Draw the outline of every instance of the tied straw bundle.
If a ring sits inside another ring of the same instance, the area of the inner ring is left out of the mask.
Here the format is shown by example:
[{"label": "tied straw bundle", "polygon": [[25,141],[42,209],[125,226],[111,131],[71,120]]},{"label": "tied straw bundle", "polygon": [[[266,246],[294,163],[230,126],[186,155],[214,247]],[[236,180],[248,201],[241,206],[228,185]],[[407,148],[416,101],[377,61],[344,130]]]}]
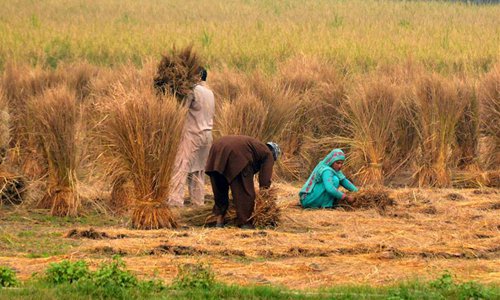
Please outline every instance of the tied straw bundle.
[{"label": "tied straw bundle", "polygon": [[277,190],[274,188],[267,189],[261,189],[257,195],[255,202],[254,211],[251,218],[252,220],[252,224],[257,227],[274,227],[278,225],[280,219],[281,209],[277,205]]},{"label": "tied straw bundle", "polygon": [[106,172],[116,178],[115,185],[124,187],[129,180],[134,189],[126,199],[127,205],[132,202],[132,227],[138,229],[175,228],[177,224],[165,201],[169,194],[170,181],[174,170],[174,163],[179,144],[184,123],[186,110],[171,96],[162,97],[159,102],[151,87],[125,88],[121,85],[117,85],[111,96],[102,108],[104,117],[97,130],[103,149],[102,158],[110,170]]},{"label": "tied straw bundle", "polygon": [[200,59],[193,49],[193,46],[188,46],[181,50],[177,50],[174,46],[170,53],[162,55],[162,58],[157,68],[156,74],[154,77],[154,86],[158,93],[163,94],[161,95],[169,94],[174,96],[181,102],[191,93],[194,86],[201,81],[200,70],[201,64]]}]

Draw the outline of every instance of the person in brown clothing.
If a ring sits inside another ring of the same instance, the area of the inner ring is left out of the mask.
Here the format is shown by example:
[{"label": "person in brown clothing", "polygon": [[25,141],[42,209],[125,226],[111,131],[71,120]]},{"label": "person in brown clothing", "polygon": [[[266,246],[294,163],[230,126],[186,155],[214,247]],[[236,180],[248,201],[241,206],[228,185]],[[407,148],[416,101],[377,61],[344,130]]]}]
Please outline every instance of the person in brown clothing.
[{"label": "person in brown clothing", "polygon": [[277,144],[272,142],[264,143],[252,137],[239,135],[230,135],[221,138],[214,142],[210,150],[205,169],[205,173],[210,176],[215,202],[213,210],[213,214],[217,216],[217,227],[223,227],[225,215],[229,206],[229,200],[228,193],[230,187],[232,193],[237,215],[237,223],[242,228],[253,228],[250,219],[254,209],[255,193],[253,178],[255,173],[259,173],[259,188],[265,189],[270,187],[274,162],[280,154],[280,150]]}]

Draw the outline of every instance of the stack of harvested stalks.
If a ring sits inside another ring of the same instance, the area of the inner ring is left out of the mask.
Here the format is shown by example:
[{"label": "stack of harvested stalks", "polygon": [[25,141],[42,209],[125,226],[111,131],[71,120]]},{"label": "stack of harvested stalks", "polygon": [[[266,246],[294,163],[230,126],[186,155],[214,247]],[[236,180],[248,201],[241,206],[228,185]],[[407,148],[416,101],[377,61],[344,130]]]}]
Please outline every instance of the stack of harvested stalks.
[{"label": "stack of harvested stalks", "polygon": [[178,149],[185,120],[186,110],[171,96],[165,96],[159,101],[151,87],[133,87],[125,89],[122,85],[117,85],[110,99],[103,104],[102,113],[105,117],[98,128],[98,136],[101,140],[104,153],[102,157],[103,163],[110,168],[107,173],[116,178],[132,182],[134,189],[133,196],[132,227],[139,229],[146,229],[171,228],[178,225],[166,203],[169,192],[170,181],[174,170],[175,157]]},{"label": "stack of harvested stalks", "polygon": [[200,59],[194,51],[192,46],[189,46],[179,51],[174,47],[170,54],[163,55],[154,78],[154,86],[158,92],[164,95],[167,93],[176,97],[180,101],[184,100],[192,92],[194,85],[201,81],[200,74],[200,70],[201,64]]},{"label": "stack of harvested stalks", "polygon": [[43,199],[38,205],[42,208],[51,208],[51,215],[62,216],[76,216],[80,207],[80,200],[76,190],[77,182],[77,170],[79,165],[81,154],[79,150],[80,124],[81,119],[80,108],[76,101],[76,94],[65,87],[61,87],[47,90],[40,99],[32,99],[29,103],[30,113],[33,117],[33,134],[40,138],[37,144],[44,158],[48,163],[48,173],[49,187]]},{"label": "stack of harvested stalks", "polygon": [[271,188],[269,189],[261,189],[257,194],[255,201],[254,211],[252,217],[252,224],[257,227],[277,227],[280,219],[281,211],[277,204],[277,188]]},{"label": "stack of harvested stalks", "polygon": [[485,167],[493,170],[497,169],[500,164],[500,63],[488,73],[482,80],[479,90],[480,107],[482,124],[480,124],[481,130],[485,137],[486,143],[486,153],[484,161]]},{"label": "stack of harvested stalks", "polygon": [[26,189],[26,181],[23,176],[13,174],[9,172],[0,170],[0,204],[7,205],[16,205],[22,203],[23,199]]},{"label": "stack of harvested stalks", "polygon": [[355,176],[362,185],[369,185],[379,186],[383,185],[385,176],[390,170],[394,170],[398,159],[394,157],[396,145],[394,138],[395,132],[401,113],[401,108],[399,92],[396,86],[387,78],[382,77],[375,81],[363,80],[353,96],[348,98],[345,105],[341,105],[340,112],[348,122],[345,125],[347,136],[341,136],[333,139],[348,145],[350,149],[347,163],[351,169],[357,170]]},{"label": "stack of harvested stalks", "polygon": [[[252,224],[257,227],[275,227],[279,224],[281,213],[281,209],[277,204],[277,188],[271,188],[266,190],[261,190],[257,193],[255,201],[254,211],[251,217]],[[216,217],[212,213],[212,206],[206,205],[201,207],[186,211],[182,214],[183,221],[190,225],[197,226],[202,226],[216,223]],[[226,223],[235,225],[237,216],[234,206],[230,205],[225,217]]]},{"label": "stack of harvested stalks", "polygon": [[447,187],[451,186],[452,149],[456,142],[455,130],[459,120],[463,112],[464,106],[457,92],[456,86],[443,78],[436,74],[424,77],[417,83],[413,101],[414,116],[418,117],[414,121],[414,125],[417,133],[419,146],[414,158],[414,165],[415,171],[413,176],[416,186]]},{"label": "stack of harvested stalks", "polygon": [[338,205],[349,210],[368,209],[374,208],[380,211],[385,211],[388,206],[392,206],[396,204],[395,200],[391,197],[386,189],[378,188],[375,189],[371,189],[363,190],[359,192],[352,194],[354,201],[350,203],[343,202]]}]

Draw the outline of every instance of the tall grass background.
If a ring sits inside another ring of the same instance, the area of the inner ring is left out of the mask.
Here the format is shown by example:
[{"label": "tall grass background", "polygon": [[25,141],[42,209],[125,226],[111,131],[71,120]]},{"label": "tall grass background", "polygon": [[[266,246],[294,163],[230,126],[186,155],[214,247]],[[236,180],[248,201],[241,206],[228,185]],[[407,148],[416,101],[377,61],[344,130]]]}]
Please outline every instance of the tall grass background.
[{"label": "tall grass background", "polygon": [[14,0],[3,3],[0,12],[0,69],[9,61],[28,62],[33,65],[46,65],[54,67],[62,61],[74,61],[87,60],[93,64],[109,66],[125,63],[141,64],[144,58],[158,58],[167,45],[176,44],[180,46],[193,43],[196,48],[201,49],[210,67],[226,66],[246,71],[258,68],[272,73],[280,63],[298,55],[312,55],[326,59],[339,68],[355,72],[363,72],[385,64],[400,64],[409,57],[430,69],[445,73],[462,72],[481,72],[488,69],[498,60],[500,37],[498,33],[500,5],[472,5],[460,2],[434,1],[377,1],[373,0],[333,1],[328,0],[306,1],[295,0],[279,1],[251,1],[239,0],[222,2],[214,0],[202,1],[114,0],[92,1],[79,0],[53,1]]}]

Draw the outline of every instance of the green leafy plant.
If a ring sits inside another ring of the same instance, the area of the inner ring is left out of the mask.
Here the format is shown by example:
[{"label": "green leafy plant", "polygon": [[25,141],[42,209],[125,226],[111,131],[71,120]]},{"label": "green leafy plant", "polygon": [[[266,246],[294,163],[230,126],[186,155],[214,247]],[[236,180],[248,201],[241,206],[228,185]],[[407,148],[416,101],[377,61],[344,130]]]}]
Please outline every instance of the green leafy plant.
[{"label": "green leafy plant", "polygon": [[125,269],[125,264],[122,259],[118,256],[114,256],[112,262],[103,264],[97,271],[93,273],[91,279],[95,286],[99,287],[108,288],[120,287],[123,288],[129,288],[134,287],[138,285],[138,281],[135,275],[134,275],[129,271]]},{"label": "green leafy plant", "polygon": [[88,278],[90,274],[87,263],[84,261],[80,261],[72,262],[65,260],[59,263],[51,263],[49,268],[46,271],[45,280],[53,284],[73,283],[81,279]]},{"label": "green leafy plant", "polygon": [[7,287],[16,286],[18,283],[15,272],[11,268],[7,267],[4,267],[0,266],[0,287]]}]

